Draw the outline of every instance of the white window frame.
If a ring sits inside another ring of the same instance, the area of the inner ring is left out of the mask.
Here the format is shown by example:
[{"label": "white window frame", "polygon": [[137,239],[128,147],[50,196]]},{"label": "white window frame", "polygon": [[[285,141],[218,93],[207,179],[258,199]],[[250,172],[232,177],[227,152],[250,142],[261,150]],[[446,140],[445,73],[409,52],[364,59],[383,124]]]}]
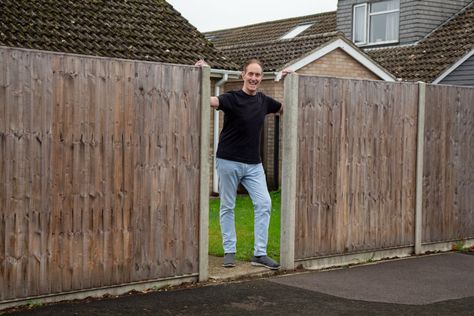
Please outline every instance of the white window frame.
[{"label": "white window frame", "polygon": [[[381,11],[373,13],[371,11],[371,3],[362,3],[364,4],[354,5],[353,7],[353,11],[352,36],[354,44],[355,42],[355,23],[356,25],[355,16],[355,8],[365,6],[366,10],[365,10],[364,33],[364,37],[365,41],[356,43],[356,45],[360,46],[367,45],[382,45],[387,44],[398,43],[400,38],[393,40],[374,42],[370,42],[370,25],[371,17],[373,16],[390,14],[391,13],[400,12],[400,8],[391,10]],[[397,25],[398,29],[400,25],[400,18]],[[378,2],[383,2],[382,0]],[[400,0],[399,3],[400,5]],[[399,33],[398,36],[399,37]]]},{"label": "white window frame", "polygon": [[354,5],[353,10],[353,21],[352,25],[353,41],[355,44],[355,31],[356,21],[355,17],[356,15],[356,8],[361,7],[365,7],[364,23],[364,27],[363,32],[364,41],[358,42],[357,45],[362,45],[367,44],[368,34],[368,29],[367,31],[368,25],[368,4],[366,3],[362,3],[364,4]]}]

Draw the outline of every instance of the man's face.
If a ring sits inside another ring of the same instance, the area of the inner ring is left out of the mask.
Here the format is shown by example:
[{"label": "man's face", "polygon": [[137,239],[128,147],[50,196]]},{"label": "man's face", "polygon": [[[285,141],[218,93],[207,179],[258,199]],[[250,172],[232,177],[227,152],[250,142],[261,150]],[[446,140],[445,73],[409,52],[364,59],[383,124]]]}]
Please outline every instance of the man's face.
[{"label": "man's face", "polygon": [[243,91],[248,94],[251,95],[255,95],[262,79],[262,69],[259,64],[255,63],[252,63],[247,66],[246,70],[242,72],[242,77],[244,81],[243,87]]}]

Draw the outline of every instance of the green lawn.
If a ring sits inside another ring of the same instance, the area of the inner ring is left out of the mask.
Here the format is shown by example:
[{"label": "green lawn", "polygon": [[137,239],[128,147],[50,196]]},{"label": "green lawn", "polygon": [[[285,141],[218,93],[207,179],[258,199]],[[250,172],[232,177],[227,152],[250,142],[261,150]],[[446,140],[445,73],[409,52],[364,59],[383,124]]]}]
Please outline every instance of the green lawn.
[{"label": "green lawn", "polygon": [[[236,258],[239,260],[249,261],[253,255],[254,233],[254,214],[252,202],[248,195],[238,195],[235,210],[235,219],[237,238],[237,249]],[[280,214],[281,196],[279,191],[270,193],[272,200],[272,208],[269,232],[269,237],[267,249],[267,255],[278,261],[279,261],[280,249]],[[210,200],[209,219],[209,254],[219,256],[223,256],[222,240],[219,221],[219,198],[213,198]]]}]

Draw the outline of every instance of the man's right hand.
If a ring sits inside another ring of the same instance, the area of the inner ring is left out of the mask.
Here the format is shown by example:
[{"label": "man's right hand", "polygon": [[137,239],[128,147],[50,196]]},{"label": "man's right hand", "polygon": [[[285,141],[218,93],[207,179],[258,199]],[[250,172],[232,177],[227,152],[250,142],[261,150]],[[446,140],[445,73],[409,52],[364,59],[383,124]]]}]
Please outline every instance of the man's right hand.
[{"label": "man's right hand", "polygon": [[210,67],[209,66],[203,59],[198,60],[195,64],[195,66],[201,67],[206,66]]}]

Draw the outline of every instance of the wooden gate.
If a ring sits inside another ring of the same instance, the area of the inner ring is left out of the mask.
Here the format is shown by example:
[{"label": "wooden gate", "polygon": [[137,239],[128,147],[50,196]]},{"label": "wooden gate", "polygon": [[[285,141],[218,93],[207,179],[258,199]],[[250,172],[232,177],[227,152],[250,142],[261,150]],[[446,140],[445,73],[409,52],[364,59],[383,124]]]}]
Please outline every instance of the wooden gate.
[{"label": "wooden gate", "polygon": [[112,287],[120,285],[148,283],[159,280],[195,280],[204,267],[200,263],[201,238],[208,233],[200,234],[201,208],[207,209],[207,184],[203,188],[206,199],[202,199],[201,174],[207,179],[207,159],[202,160],[201,145],[208,146],[207,125],[203,128],[201,118],[208,119],[208,113],[203,113],[209,106],[208,70],[185,66],[58,54],[17,49],[1,48],[0,56],[0,303],[21,299]]},{"label": "wooden gate", "polygon": [[[375,257],[405,255],[417,251],[428,251],[433,243],[446,243],[474,238],[474,103],[474,88],[406,83],[395,83],[293,75],[285,85],[285,103],[282,220],[289,228],[282,227],[282,263],[291,268],[295,261],[306,262],[323,258],[349,258],[356,261],[373,259],[377,251],[381,254]],[[328,264],[339,264],[345,260],[327,259]],[[417,165],[422,172],[417,173]],[[290,230],[294,222],[294,231]]]}]

